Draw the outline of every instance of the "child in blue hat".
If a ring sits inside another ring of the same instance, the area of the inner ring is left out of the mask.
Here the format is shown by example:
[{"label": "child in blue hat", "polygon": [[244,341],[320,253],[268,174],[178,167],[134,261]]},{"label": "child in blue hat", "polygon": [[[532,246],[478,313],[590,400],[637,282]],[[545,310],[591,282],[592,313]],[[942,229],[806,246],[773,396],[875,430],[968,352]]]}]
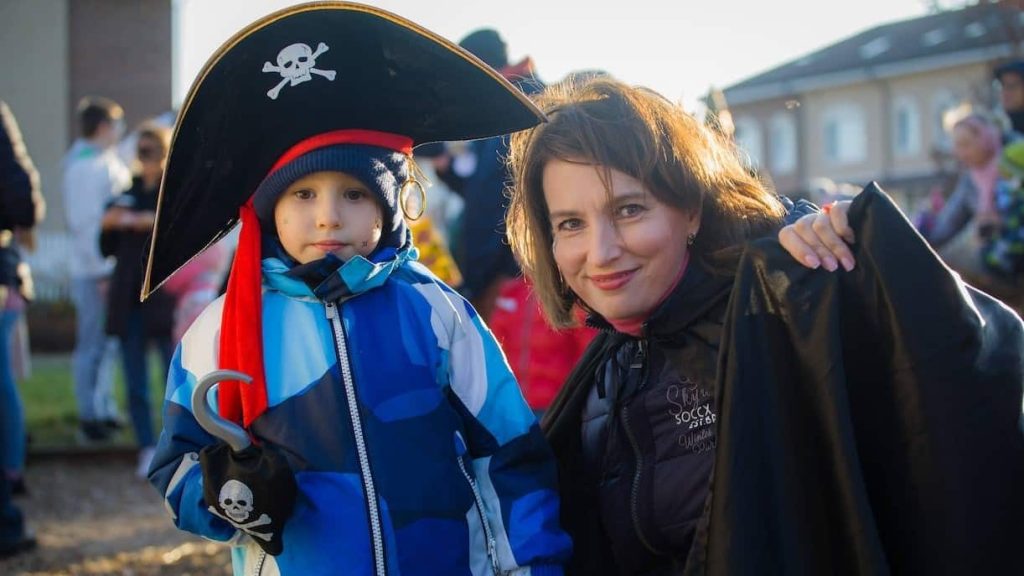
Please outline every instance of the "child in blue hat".
[{"label": "child in blue hat", "polygon": [[[418,142],[491,136],[531,125],[542,119],[529,102],[471,56],[389,13],[349,3],[318,3],[290,8],[248,27],[210,61],[183,108],[162,189],[144,295],[240,219],[242,229],[226,295],[211,304],[187,331],[175,354],[168,377],[163,430],[148,477],[164,497],[178,528],[231,545],[235,574],[468,574],[561,574],[572,544],[560,527],[553,458],[493,336],[468,303],[420,264],[405,220],[408,197],[421,192],[411,151]],[[243,373],[250,383],[222,382],[217,387],[217,417],[235,423],[246,446],[233,446],[208,425],[202,380],[224,368]],[[260,70],[261,53],[280,56]]]}]

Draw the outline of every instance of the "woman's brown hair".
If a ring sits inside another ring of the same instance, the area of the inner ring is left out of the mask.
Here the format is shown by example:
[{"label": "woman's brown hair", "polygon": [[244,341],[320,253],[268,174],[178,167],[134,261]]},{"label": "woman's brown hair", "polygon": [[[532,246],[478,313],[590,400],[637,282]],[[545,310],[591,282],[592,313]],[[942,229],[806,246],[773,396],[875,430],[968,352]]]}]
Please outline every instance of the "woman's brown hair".
[{"label": "woman's brown hair", "polygon": [[700,232],[691,248],[694,260],[713,273],[732,274],[745,241],[778,230],[785,212],[781,203],[739,160],[734,146],[675,105],[653,91],[606,78],[597,78],[579,86],[561,85],[550,88],[536,100],[548,116],[549,122],[512,136],[508,162],[514,179],[506,226],[512,248],[532,284],[550,323],[558,328],[575,325],[573,307],[578,300],[561,279],[552,252],[553,235],[542,185],[543,171],[549,161],[556,160],[594,164],[610,194],[610,168],[639,180],[660,202],[687,212],[700,214]]}]

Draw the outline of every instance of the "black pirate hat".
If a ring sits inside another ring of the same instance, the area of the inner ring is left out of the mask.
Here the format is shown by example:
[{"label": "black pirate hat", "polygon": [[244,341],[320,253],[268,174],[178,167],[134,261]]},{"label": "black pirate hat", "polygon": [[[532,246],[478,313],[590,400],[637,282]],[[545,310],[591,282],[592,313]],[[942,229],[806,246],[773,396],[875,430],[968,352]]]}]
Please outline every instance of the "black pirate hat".
[{"label": "black pirate hat", "polygon": [[316,2],[286,8],[246,27],[217,50],[201,71],[182,106],[160,192],[157,216],[142,292],[144,299],[185,263],[228,232],[238,221],[240,209],[278,160],[296,144],[318,134],[344,129],[362,129],[405,136],[415,145],[428,142],[477,139],[525,129],[543,121],[543,114],[517,89],[468,52],[420,26],[378,8],[345,2]]},{"label": "black pirate hat", "polygon": [[400,214],[395,214],[396,193],[406,179],[413,145],[431,142],[483,138],[528,128],[544,120],[543,114],[517,89],[468,52],[411,22],[377,8],[344,2],[318,2],[295,6],[270,15],[239,32],[213,55],[192,87],[179,116],[158,201],[157,216],[141,295],[145,298],[179,268],[229,231],[240,219],[243,224],[221,317],[219,368],[242,371],[253,379],[246,387],[229,380],[218,385],[219,414],[247,426],[267,408],[262,349],[260,278],[261,240],[260,223],[276,194],[290,181],[316,170],[340,170],[372,181],[393,224],[388,231],[392,240],[405,230]]}]

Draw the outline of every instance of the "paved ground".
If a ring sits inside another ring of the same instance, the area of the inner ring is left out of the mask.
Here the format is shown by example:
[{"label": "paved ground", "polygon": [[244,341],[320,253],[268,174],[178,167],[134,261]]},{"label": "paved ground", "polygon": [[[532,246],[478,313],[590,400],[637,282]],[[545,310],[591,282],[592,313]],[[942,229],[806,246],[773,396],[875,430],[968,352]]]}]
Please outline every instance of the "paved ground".
[{"label": "paved ground", "polygon": [[174,528],[157,493],[149,484],[133,477],[133,463],[129,458],[108,458],[98,462],[76,458],[72,460],[52,459],[30,464],[27,474],[30,495],[15,499],[26,514],[29,524],[36,532],[40,545],[37,550],[0,563],[0,574],[7,576],[121,575],[125,576],[230,575],[230,560],[227,548],[182,533]]}]

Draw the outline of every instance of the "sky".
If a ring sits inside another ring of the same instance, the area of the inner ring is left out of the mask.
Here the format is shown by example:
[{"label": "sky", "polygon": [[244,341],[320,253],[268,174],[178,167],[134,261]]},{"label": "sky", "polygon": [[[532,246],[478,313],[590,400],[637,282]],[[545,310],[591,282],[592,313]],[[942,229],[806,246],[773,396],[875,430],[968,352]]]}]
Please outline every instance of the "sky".
[{"label": "sky", "polygon": [[[628,83],[647,86],[692,110],[711,85],[722,88],[882,23],[925,15],[929,3],[924,0],[667,0],[503,0],[369,0],[364,2],[401,15],[455,42],[479,27],[494,27],[505,39],[512,62],[530,55],[542,80],[554,83],[576,69],[601,69]],[[236,31],[262,16],[297,2],[285,0],[174,0],[177,6],[174,104],[182,102],[191,83],[210,55]]]}]

